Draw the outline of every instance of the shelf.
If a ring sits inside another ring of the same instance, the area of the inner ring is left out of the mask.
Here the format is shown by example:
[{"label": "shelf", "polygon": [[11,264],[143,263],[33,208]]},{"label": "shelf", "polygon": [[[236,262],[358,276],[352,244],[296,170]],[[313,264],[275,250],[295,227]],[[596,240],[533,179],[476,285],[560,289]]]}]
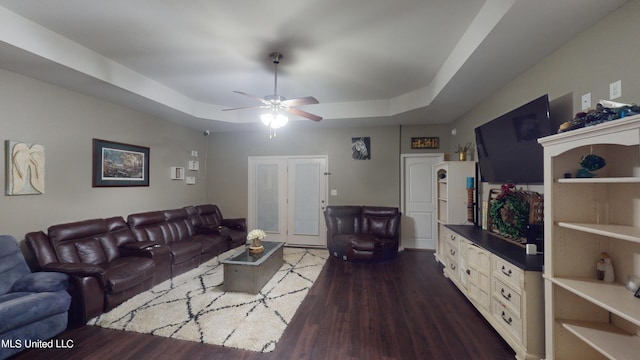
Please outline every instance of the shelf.
[{"label": "shelf", "polygon": [[634,359],[638,357],[638,350],[640,347],[640,338],[628,333],[621,329],[609,323],[604,323],[569,320],[557,320],[561,325],[570,332],[610,359]]},{"label": "shelf", "polygon": [[599,235],[640,243],[640,228],[632,226],[619,225],[603,224],[582,223],[566,222],[558,222],[558,226],[562,227]]},{"label": "shelf", "polygon": [[613,184],[626,183],[640,183],[640,177],[607,177],[599,178],[596,177],[592,178],[563,178],[557,179],[557,183],[565,183],[588,184],[605,184],[609,183]]},{"label": "shelf", "polygon": [[583,298],[604,309],[632,323],[637,326],[640,326],[640,299],[634,297],[633,293],[628,290],[620,283],[606,283],[594,279],[578,278],[562,278],[545,276],[546,279],[578,296]]}]

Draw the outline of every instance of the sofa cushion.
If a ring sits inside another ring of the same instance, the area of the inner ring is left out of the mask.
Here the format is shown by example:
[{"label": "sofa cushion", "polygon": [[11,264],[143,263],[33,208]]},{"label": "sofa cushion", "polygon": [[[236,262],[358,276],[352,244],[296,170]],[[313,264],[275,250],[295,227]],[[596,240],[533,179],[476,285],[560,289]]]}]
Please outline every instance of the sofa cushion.
[{"label": "sofa cushion", "polygon": [[361,234],[359,235],[352,235],[352,238],[350,239],[353,249],[364,251],[372,251],[381,244],[377,237],[373,235],[369,234]]},{"label": "sofa cushion", "polygon": [[64,313],[68,310],[71,299],[70,295],[65,291],[59,291],[57,292],[51,292],[29,293],[23,292],[0,295],[0,327],[0,334],[13,329],[38,321],[55,314]]},{"label": "sofa cushion", "polygon": [[185,240],[184,241],[174,242],[169,245],[173,260],[172,264],[179,264],[185,262],[194,258],[202,253],[202,245],[200,241]]},{"label": "sofa cushion", "polygon": [[17,242],[13,237],[6,235],[0,235],[0,294],[4,294],[10,291],[15,282],[31,272],[25,261],[22,253],[18,246]]},{"label": "sofa cushion", "polygon": [[375,216],[371,216],[363,215],[363,227],[367,233],[375,235],[381,237],[393,237],[394,235],[392,224],[394,218]]},{"label": "sofa cushion", "polygon": [[222,224],[223,219],[220,211],[217,205],[209,204],[195,206],[199,216],[199,224],[205,225],[218,226]]},{"label": "sofa cushion", "polygon": [[77,242],[74,244],[77,251],[80,262],[85,263],[97,265],[101,265],[107,263],[107,257],[98,239],[94,238],[81,242]]},{"label": "sofa cushion", "polygon": [[152,259],[140,257],[122,257],[109,264],[109,267],[105,270],[108,278],[108,286],[112,292],[120,292],[140,284],[153,276],[155,267]]}]

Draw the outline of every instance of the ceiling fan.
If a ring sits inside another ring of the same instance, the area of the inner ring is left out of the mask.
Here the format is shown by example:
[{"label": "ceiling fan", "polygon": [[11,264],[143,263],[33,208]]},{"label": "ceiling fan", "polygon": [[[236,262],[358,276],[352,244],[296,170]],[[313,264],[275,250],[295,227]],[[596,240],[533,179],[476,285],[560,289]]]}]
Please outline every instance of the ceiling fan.
[{"label": "ceiling fan", "polygon": [[261,98],[241,91],[232,91],[259,101],[261,105],[224,109],[222,111],[227,111],[254,108],[267,109],[261,113],[261,119],[263,123],[273,129],[284,126],[288,122],[288,118],[285,113],[289,113],[312,120],[317,122],[323,119],[319,116],[296,108],[294,107],[298,106],[314,104],[319,104],[318,100],[311,96],[292,99],[288,99],[277,94],[277,71],[278,65],[283,56],[280,52],[274,52],[268,55],[273,61],[275,68],[274,93]]}]

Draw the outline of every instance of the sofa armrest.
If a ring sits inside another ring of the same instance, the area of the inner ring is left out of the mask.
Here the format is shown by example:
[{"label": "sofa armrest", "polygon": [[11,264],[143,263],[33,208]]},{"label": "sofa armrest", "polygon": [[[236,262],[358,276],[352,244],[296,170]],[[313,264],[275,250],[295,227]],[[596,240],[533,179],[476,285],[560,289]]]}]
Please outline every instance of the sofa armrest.
[{"label": "sofa armrest", "polygon": [[136,241],[134,242],[130,242],[123,244],[119,246],[120,249],[135,250],[147,250],[161,246],[155,241]]},{"label": "sofa armrest", "polygon": [[220,235],[220,230],[222,226],[220,225],[211,225],[199,224],[201,225],[196,225],[194,228],[196,232],[196,234],[201,235]]},{"label": "sofa armrest", "polygon": [[12,288],[12,292],[54,292],[67,289],[68,283],[68,275],[60,272],[34,272],[26,275],[16,281]]},{"label": "sofa armrest", "polygon": [[231,219],[223,219],[222,221],[222,225],[232,229],[238,230],[245,231],[247,230],[246,219],[242,218],[235,218]]},{"label": "sofa armrest", "polygon": [[124,244],[119,247],[120,256],[124,257],[133,256],[144,257],[149,258],[153,258],[152,250],[159,248],[163,246],[154,241],[137,241]]},{"label": "sofa armrest", "polygon": [[68,274],[69,276],[80,277],[94,277],[99,283],[102,288],[106,288],[107,282],[106,273],[104,269],[98,266],[90,264],[82,263],[50,263],[43,267],[43,271],[58,272]]}]

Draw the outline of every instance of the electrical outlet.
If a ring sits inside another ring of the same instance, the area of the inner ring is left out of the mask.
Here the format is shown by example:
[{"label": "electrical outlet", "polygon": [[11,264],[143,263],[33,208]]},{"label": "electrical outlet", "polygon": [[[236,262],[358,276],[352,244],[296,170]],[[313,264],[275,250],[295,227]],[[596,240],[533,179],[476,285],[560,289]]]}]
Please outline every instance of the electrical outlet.
[{"label": "electrical outlet", "polygon": [[581,108],[582,110],[586,110],[590,108],[591,106],[591,93],[587,93],[587,94],[582,95],[581,102]]},{"label": "electrical outlet", "polygon": [[618,98],[622,96],[621,85],[621,80],[617,80],[619,81],[614,82],[609,85],[610,91],[610,100],[612,100]]}]

